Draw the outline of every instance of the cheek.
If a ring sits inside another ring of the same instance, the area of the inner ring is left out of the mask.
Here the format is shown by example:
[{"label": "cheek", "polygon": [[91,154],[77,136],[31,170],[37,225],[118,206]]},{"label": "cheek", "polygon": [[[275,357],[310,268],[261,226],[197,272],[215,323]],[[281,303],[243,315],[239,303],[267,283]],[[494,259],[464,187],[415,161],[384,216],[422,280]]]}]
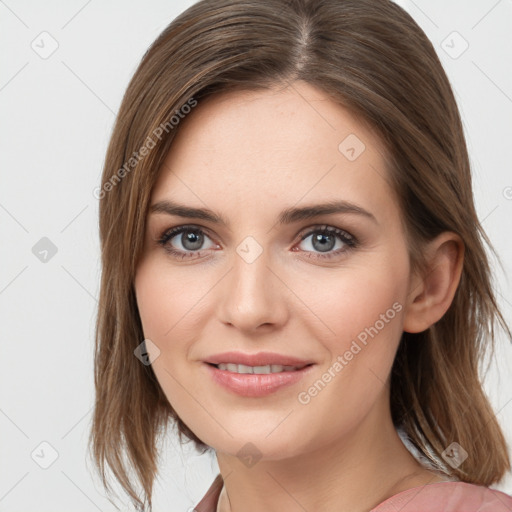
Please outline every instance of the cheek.
[{"label": "cheek", "polygon": [[163,262],[156,258],[145,260],[138,268],[135,280],[135,287],[138,307],[145,339],[150,339],[160,350],[151,355],[153,371],[163,391],[172,407],[186,424],[204,423],[209,419],[202,416],[203,410],[194,407],[195,403],[190,397],[201,397],[201,389],[190,376],[190,367],[187,358],[189,350],[193,345],[202,329],[201,320],[210,316],[204,313],[205,297],[212,286],[209,282],[191,269],[187,272],[182,270],[174,272]]},{"label": "cheek", "polygon": [[191,267],[185,271],[173,271],[162,261],[158,257],[144,262],[139,266],[135,280],[135,287],[138,307],[145,336],[156,341],[162,350],[167,350],[177,346],[176,342],[179,338],[184,339],[179,334],[180,330],[197,321],[205,296],[211,288],[208,280],[199,276],[197,271],[193,271]]},{"label": "cheek", "polygon": [[[313,290],[308,297],[308,304],[328,328],[316,328],[316,341],[321,342],[327,354],[322,369],[327,384],[316,397],[311,397],[316,404],[312,407],[327,407],[334,401],[341,406],[338,412],[344,411],[345,418],[350,417],[350,411],[363,410],[371,405],[383,388],[390,371],[402,333],[404,304],[407,290],[408,274],[407,253],[389,251],[389,256],[381,253],[378,261],[367,260],[364,264],[345,269],[341,272],[311,282],[303,281],[300,293],[305,294],[307,289]],[[309,396],[304,396],[304,401],[308,400]]]},{"label": "cheek", "polygon": [[[305,315],[303,319],[310,318],[310,328],[316,331],[316,338],[324,344],[333,357],[349,349],[352,340],[359,339],[363,344],[366,338],[372,339],[371,334],[376,335],[375,328],[384,338],[397,340],[400,336],[402,328],[402,317],[401,313],[407,287],[407,264],[397,260],[395,265],[389,264],[382,260],[377,263],[369,259],[366,262],[339,270],[326,272],[323,276],[317,272],[315,276],[303,276],[294,290],[297,295],[301,297],[315,315]],[[404,267],[405,273],[396,270]]]},{"label": "cheek", "polygon": [[[218,273],[205,266],[203,270],[193,265],[174,268],[160,255],[151,255],[139,265],[135,280],[135,287],[138,307],[145,338],[151,340],[159,349],[158,357],[153,360],[152,368],[169,400],[173,406],[180,400],[184,384],[191,392],[196,383],[190,377],[191,365],[200,363],[191,360],[190,351],[201,338],[207,324],[214,315],[213,289],[220,279]],[[184,397],[190,402],[190,396],[185,393]]]},{"label": "cheek", "polygon": [[[379,272],[360,272],[353,270],[333,281],[323,283],[324,308],[320,308],[320,298],[315,311],[322,320],[335,334],[320,336],[320,329],[316,330],[316,342],[320,342],[328,355],[315,377],[301,385],[297,415],[298,423],[307,422],[312,431],[322,431],[325,440],[332,440],[356,427],[376,404],[382,404],[386,384],[402,332],[403,290],[404,285],[392,276],[387,279]],[[325,425],[325,415],[328,410],[330,421]]]}]

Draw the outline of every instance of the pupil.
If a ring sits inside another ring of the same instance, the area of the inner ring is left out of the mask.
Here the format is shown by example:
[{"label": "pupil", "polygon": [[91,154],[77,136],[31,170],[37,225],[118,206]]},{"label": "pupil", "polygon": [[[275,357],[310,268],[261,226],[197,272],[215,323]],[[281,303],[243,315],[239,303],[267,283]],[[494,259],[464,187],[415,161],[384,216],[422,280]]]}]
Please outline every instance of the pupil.
[{"label": "pupil", "polygon": [[[313,238],[313,242],[312,242],[315,249],[324,252],[330,251],[334,247],[334,243],[332,243],[336,241],[333,239],[335,238],[330,235],[322,234],[318,234]],[[317,248],[316,243],[316,242],[320,243],[320,244]],[[326,242],[325,243],[325,239],[330,239]],[[321,240],[324,239],[324,241]]]}]

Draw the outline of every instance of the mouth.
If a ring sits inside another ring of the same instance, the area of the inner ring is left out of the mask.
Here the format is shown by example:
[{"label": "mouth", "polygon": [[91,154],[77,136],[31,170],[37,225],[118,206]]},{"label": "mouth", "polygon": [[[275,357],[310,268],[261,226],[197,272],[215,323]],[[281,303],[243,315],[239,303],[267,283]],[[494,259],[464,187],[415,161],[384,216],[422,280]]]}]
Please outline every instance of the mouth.
[{"label": "mouth", "polygon": [[291,372],[301,370],[306,367],[311,366],[313,363],[298,366],[274,364],[270,365],[250,366],[242,364],[228,363],[221,363],[217,364],[211,363],[206,363],[221,370],[239,374],[272,374],[286,372]]},{"label": "mouth", "polygon": [[285,388],[296,384],[312,371],[315,364],[311,363],[297,366],[287,365],[278,365],[250,366],[242,364],[226,363],[209,363],[205,362],[202,366],[206,370],[213,382],[223,390],[236,395],[244,397],[264,397],[276,393]]}]

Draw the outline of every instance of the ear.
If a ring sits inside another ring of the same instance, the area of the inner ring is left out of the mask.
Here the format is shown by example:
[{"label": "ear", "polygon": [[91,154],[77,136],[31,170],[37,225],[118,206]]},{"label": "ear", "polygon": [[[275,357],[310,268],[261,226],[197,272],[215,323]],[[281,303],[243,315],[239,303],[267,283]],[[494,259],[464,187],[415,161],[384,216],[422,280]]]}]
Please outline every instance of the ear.
[{"label": "ear", "polygon": [[463,266],[464,252],[464,244],[459,236],[451,232],[444,232],[426,245],[427,268],[424,275],[420,276],[416,275],[411,279],[409,289],[404,320],[403,330],[412,333],[422,332],[442,318],[451,304],[460,280]]}]

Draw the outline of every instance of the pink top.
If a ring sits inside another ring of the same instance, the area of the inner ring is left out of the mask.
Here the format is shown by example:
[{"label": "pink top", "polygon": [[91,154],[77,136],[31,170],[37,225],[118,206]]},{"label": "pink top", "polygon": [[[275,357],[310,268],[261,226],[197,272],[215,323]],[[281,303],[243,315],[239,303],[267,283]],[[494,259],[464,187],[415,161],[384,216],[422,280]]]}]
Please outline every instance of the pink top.
[{"label": "pink top", "polygon": [[[369,512],[500,512],[512,512],[512,496],[490,488],[461,482],[446,481],[412,488],[401,492],[391,497],[380,504]],[[195,512],[216,512],[218,501],[223,485],[223,479],[219,473],[203,498],[195,508]]]}]

